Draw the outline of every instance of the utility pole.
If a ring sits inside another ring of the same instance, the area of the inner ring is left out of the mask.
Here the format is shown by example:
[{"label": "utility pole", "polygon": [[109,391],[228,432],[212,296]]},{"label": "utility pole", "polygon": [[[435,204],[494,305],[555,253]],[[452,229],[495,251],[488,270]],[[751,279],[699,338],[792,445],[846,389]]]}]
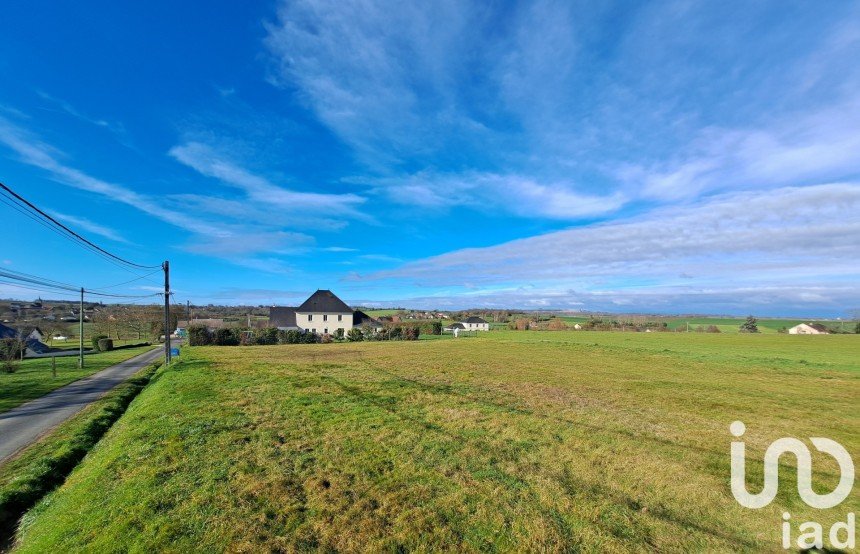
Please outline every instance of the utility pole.
[{"label": "utility pole", "polygon": [[164,332],[165,364],[169,365],[171,361],[171,357],[170,324],[170,313],[169,309],[170,295],[169,270],[169,261],[164,261],[162,267],[164,271],[165,282],[164,287]]},{"label": "utility pole", "polygon": [[191,325],[190,308],[190,300],[187,301],[186,316],[187,320],[186,325],[189,326]]},{"label": "utility pole", "polygon": [[84,321],[84,289],[83,286],[80,290],[79,321],[79,360],[78,364],[79,368],[84,368],[84,356],[83,352],[84,346],[84,329],[83,325]]}]

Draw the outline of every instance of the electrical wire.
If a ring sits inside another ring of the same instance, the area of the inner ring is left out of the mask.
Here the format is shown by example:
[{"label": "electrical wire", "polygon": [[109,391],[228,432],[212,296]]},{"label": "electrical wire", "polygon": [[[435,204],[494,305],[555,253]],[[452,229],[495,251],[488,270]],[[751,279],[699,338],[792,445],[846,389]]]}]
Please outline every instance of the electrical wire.
[{"label": "electrical wire", "polygon": [[42,219],[46,220],[64,232],[66,237],[82,246],[102,255],[132,267],[143,269],[159,269],[161,266],[144,265],[135,263],[114,254],[95,244],[55,219],[18,194],[6,185],[0,182],[0,188],[7,194],[25,206],[31,211],[37,213]]}]

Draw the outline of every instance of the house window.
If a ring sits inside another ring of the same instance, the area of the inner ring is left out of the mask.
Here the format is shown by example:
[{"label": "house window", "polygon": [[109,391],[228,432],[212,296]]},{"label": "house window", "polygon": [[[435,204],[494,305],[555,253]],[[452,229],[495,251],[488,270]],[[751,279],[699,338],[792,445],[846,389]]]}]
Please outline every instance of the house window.
[{"label": "house window", "polygon": [[325,328],[324,331],[325,334],[328,334],[328,328]]},{"label": "house window", "polygon": [[313,318],[312,314],[309,314],[308,316],[308,320],[309,322],[312,321],[312,316]]},{"label": "house window", "polygon": [[342,316],[343,318],[342,314],[339,314],[338,317],[338,321],[342,321]]},{"label": "house window", "polygon": [[323,317],[323,321],[327,321],[327,314],[324,314]]}]

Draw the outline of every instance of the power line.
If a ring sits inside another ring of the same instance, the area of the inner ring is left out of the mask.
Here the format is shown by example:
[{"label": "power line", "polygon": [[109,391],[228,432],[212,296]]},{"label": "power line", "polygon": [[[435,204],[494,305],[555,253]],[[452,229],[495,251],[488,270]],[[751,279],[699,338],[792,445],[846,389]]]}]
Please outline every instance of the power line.
[{"label": "power line", "polygon": [[[58,290],[70,292],[80,292],[82,288],[33,275],[5,270],[0,269],[0,277],[19,282],[5,283],[33,289],[32,285],[52,290]],[[83,288],[84,293],[94,296],[114,298],[145,298],[157,296],[157,292],[144,295],[128,295],[100,292]],[[20,285],[25,282],[28,286]]]},{"label": "power line", "polygon": [[157,273],[159,273],[163,270],[160,268],[147,274],[118,284],[100,287],[97,287],[90,290],[103,290],[108,289],[115,288],[135,282],[140,280],[145,279]]},{"label": "power line", "polygon": [[151,266],[139,264],[132,262],[114,254],[102,248],[74,231],[52,217],[21,196],[0,181],[0,187],[8,194],[31,210],[35,212],[44,219],[51,222],[52,224],[65,232],[67,236],[73,237],[77,242],[86,245],[92,249],[115,260],[133,267],[144,269],[156,269],[162,266]]}]

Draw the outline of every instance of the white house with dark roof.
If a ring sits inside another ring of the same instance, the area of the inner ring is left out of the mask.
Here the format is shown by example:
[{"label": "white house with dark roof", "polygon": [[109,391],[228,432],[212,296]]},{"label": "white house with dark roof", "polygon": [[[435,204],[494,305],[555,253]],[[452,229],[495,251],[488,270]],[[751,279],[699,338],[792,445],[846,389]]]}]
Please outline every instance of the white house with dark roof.
[{"label": "white house with dark roof", "polygon": [[482,318],[476,316],[472,316],[460,322],[455,322],[444,328],[444,330],[453,332],[455,328],[461,331],[489,331],[489,323]]},{"label": "white house with dark roof", "polygon": [[345,333],[354,327],[369,326],[378,329],[382,327],[381,323],[362,312],[351,308],[329,290],[318,290],[298,307],[274,307],[270,308],[269,326],[284,330],[297,330],[319,334],[334,334],[339,328]]},{"label": "white house with dark roof", "polygon": [[829,334],[829,331],[826,326],[818,323],[802,323],[788,329],[788,334]]}]

